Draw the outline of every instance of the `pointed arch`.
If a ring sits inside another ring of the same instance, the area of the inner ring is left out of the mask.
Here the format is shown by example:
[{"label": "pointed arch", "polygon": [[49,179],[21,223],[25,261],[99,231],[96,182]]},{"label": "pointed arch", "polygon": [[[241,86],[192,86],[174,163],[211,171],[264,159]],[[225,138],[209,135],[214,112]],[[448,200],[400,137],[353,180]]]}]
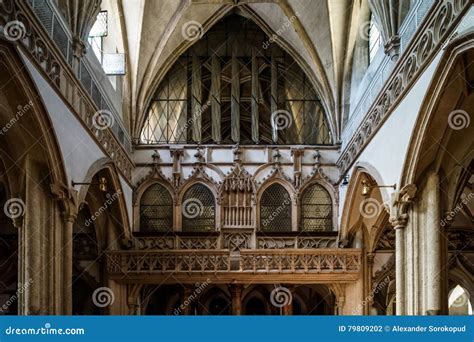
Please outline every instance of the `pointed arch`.
[{"label": "pointed arch", "polygon": [[[317,54],[313,62],[317,65],[318,74],[306,63],[304,58],[287,42],[270,28],[261,17],[247,5],[238,6],[238,10],[234,5],[223,5],[208,18],[205,22],[201,24],[203,33],[207,33],[217,22],[233,11],[241,15],[246,17],[258,26],[265,34],[273,39],[289,56],[295,60],[299,68],[301,68],[318,95],[324,112],[324,117],[330,133],[332,142],[337,140],[338,134],[337,133],[336,122],[333,116],[335,109],[333,94],[330,88],[325,70]],[[137,117],[132,130],[134,137],[139,138],[146,119],[148,109],[154,94],[165,77],[180,56],[196,42],[195,40],[187,40],[182,37],[182,41],[166,59],[160,64],[158,58],[162,58],[161,54],[155,54],[156,57],[148,64],[140,89],[137,91],[138,95],[136,105]],[[174,14],[173,19],[174,26],[178,23],[182,14],[186,11],[188,7],[181,4]],[[159,43],[157,49],[162,52],[175,27],[167,29],[167,34]]]}]

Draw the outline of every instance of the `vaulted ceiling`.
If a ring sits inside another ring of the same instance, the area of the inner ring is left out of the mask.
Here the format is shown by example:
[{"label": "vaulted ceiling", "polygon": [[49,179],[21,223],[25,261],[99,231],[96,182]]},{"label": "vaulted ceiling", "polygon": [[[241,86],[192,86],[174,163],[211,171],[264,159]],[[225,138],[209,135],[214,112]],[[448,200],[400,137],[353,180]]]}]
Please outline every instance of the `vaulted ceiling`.
[{"label": "vaulted ceiling", "polygon": [[254,21],[270,36],[278,31],[276,42],[289,52],[307,73],[319,93],[328,114],[328,120],[336,142],[339,138],[340,131],[349,89],[347,80],[352,68],[352,55],[360,24],[363,20],[367,20],[368,10],[367,0],[158,0],[121,0],[118,5],[122,20],[122,30],[124,34],[124,45],[128,51],[127,96],[129,100],[128,106],[131,116],[132,136],[137,137],[151,96],[159,83],[178,56],[194,43],[182,34],[191,21],[199,23],[205,33],[216,22],[231,11],[235,12]]}]

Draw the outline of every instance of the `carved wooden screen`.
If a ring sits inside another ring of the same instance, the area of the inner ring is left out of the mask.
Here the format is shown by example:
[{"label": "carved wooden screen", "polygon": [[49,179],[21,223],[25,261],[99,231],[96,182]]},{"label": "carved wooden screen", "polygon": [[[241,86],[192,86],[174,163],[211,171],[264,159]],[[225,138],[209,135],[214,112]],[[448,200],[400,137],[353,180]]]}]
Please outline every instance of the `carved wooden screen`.
[{"label": "carved wooden screen", "polygon": [[233,14],[223,19],[183,54],[178,59],[159,85],[150,104],[141,134],[141,143],[178,143],[235,144],[331,144],[332,140],[320,100],[309,79],[293,58],[275,43],[269,43],[269,38],[257,25],[248,19]]},{"label": "carved wooden screen", "polygon": [[262,195],[260,202],[260,228],[262,231],[273,232],[283,232],[292,230],[291,213],[292,201],[286,189],[281,184],[273,184],[267,188]]},{"label": "carved wooden screen", "polygon": [[168,190],[163,186],[159,184],[153,184],[142,195],[140,203],[140,230],[151,232],[164,232],[172,230],[173,226],[173,203],[172,198]]},{"label": "carved wooden screen", "polygon": [[211,191],[203,184],[196,184],[187,190],[183,198],[182,207],[182,230],[189,232],[196,232],[215,231],[215,200]]},{"label": "carved wooden screen", "polygon": [[303,194],[301,204],[301,230],[306,231],[332,231],[332,201],[328,191],[318,184],[314,184],[306,189]]}]

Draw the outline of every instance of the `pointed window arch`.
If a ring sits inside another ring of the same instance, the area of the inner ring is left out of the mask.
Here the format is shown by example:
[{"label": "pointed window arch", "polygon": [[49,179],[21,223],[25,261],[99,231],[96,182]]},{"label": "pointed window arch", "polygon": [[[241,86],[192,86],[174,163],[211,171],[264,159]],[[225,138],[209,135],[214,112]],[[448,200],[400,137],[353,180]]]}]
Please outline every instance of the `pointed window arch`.
[{"label": "pointed window arch", "polygon": [[140,202],[140,230],[148,232],[166,232],[172,230],[173,226],[173,201],[170,193],[162,184],[155,183],[147,188],[141,197]]},{"label": "pointed window arch", "polygon": [[301,205],[301,230],[313,232],[318,231],[331,231],[333,228],[332,220],[333,212],[333,205],[331,197],[328,191],[324,187],[319,184],[314,184],[305,189],[302,196]]},{"label": "pointed window arch", "polygon": [[281,184],[276,183],[269,186],[262,194],[260,202],[260,229],[265,232],[288,232],[292,231],[292,203],[291,198],[288,192]]},{"label": "pointed window arch", "polygon": [[226,17],[216,24],[198,41],[179,57],[160,83],[150,102],[141,133],[141,143],[148,144],[164,143],[249,144],[332,144],[332,139],[323,106],[310,80],[293,58],[275,43],[254,23],[248,19],[234,14]]},{"label": "pointed window arch", "polygon": [[203,184],[198,183],[191,186],[185,193],[183,197],[181,212],[182,212],[182,230],[186,232],[198,232],[215,231],[215,199],[213,194],[209,188]]}]

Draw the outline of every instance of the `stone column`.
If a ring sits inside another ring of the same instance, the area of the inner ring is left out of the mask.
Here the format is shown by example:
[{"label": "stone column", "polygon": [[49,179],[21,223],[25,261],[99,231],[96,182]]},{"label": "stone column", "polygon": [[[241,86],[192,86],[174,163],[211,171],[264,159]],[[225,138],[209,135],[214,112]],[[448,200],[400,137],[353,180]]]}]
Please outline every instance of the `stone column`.
[{"label": "stone column", "polygon": [[341,296],[339,296],[336,300],[335,306],[335,310],[334,314],[337,315],[343,315],[343,309],[345,301],[345,297]]},{"label": "stone column", "polygon": [[243,286],[240,284],[232,284],[231,286],[230,284],[230,289],[232,301],[232,315],[242,315],[242,294]]},{"label": "stone column", "polygon": [[367,283],[366,289],[367,287],[367,291],[365,294],[367,299],[366,304],[364,310],[366,315],[370,315],[371,313],[371,309],[374,302],[373,275],[373,267],[374,263],[375,253],[367,253],[367,275],[366,279]]},{"label": "stone column", "polygon": [[406,258],[405,245],[405,228],[407,224],[407,215],[403,214],[396,219],[392,221],[394,228],[396,232],[395,254],[396,266],[396,315],[405,315],[406,297],[405,270],[405,262]]},{"label": "stone column", "polygon": [[442,282],[440,278],[441,274],[441,256],[442,252],[441,248],[440,217],[440,205],[439,182],[439,177],[437,173],[431,172],[428,176],[426,187],[426,200],[427,206],[426,221],[426,234],[427,254],[426,259],[427,281],[427,314],[436,314],[441,314]]},{"label": "stone column", "polygon": [[63,185],[55,183],[51,185],[51,192],[58,202],[62,212],[63,224],[64,228],[60,234],[58,234],[58,241],[60,241],[60,246],[56,246],[57,250],[55,253],[57,259],[61,261],[60,270],[59,268],[61,282],[62,314],[71,315],[73,303],[72,295],[73,261],[73,227],[79,210],[79,206],[77,203],[77,192],[73,189],[69,189]]},{"label": "stone column", "polygon": [[66,316],[72,314],[73,298],[72,289],[73,267],[73,225],[76,218],[76,215],[67,214],[66,218],[66,222],[64,236],[64,244],[63,246],[64,250],[63,254],[64,258],[64,262],[63,264],[64,268],[63,279],[64,283],[63,288],[64,308]]}]

